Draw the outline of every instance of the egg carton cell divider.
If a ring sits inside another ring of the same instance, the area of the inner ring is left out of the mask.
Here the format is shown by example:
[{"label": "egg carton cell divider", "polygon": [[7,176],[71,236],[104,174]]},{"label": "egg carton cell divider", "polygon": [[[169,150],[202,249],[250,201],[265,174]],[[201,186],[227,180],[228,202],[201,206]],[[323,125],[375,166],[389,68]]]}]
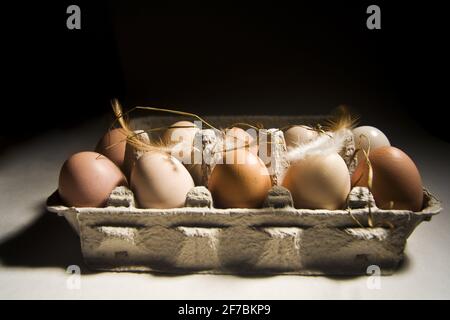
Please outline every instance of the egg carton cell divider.
[{"label": "egg carton cell divider", "polygon": [[[350,275],[367,274],[368,266],[377,265],[383,275],[392,274],[402,260],[407,239],[417,226],[441,211],[440,201],[424,189],[424,208],[419,212],[400,210],[382,210],[377,208],[368,190],[360,187],[353,188],[348,199],[348,210],[315,210],[294,208],[290,191],[276,184],[283,170],[283,161],[275,163],[275,173],[272,177],[275,186],[271,188],[261,209],[215,209],[209,189],[202,186],[195,187],[186,195],[185,207],[169,209],[144,209],[136,207],[133,192],[125,187],[117,187],[111,194],[105,208],[79,208],[63,206],[57,191],[47,199],[47,210],[64,216],[79,236],[83,255],[88,266],[94,270],[176,273],[249,274]],[[323,121],[324,117],[282,116],[227,116],[223,117],[206,117],[208,121],[225,127],[238,122],[260,123],[269,128],[300,124],[314,125]],[[144,117],[134,119],[134,129],[165,126],[179,120],[175,117]],[[345,148],[341,154],[351,171],[357,164],[349,159],[354,151],[353,141],[350,136]],[[202,166],[206,176],[211,172],[212,167]],[[369,224],[370,216],[374,219],[374,227]],[[282,154],[284,150],[274,150]]]}]

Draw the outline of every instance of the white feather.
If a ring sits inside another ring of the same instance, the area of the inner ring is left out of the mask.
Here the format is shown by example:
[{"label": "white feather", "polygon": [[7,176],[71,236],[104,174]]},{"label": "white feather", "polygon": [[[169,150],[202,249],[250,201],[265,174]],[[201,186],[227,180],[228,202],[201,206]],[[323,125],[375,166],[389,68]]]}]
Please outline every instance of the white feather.
[{"label": "white feather", "polygon": [[333,132],[329,132],[320,134],[316,139],[308,143],[299,145],[290,149],[287,154],[287,159],[291,162],[297,161],[302,159],[307,156],[316,155],[328,155],[334,153],[340,153],[344,147],[344,143],[349,133],[349,130],[345,128]]}]

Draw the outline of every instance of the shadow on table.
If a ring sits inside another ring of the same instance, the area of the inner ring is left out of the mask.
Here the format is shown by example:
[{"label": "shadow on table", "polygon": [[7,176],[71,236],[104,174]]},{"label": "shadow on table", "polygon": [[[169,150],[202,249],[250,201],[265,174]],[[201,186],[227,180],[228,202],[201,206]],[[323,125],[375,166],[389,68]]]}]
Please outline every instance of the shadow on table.
[{"label": "shadow on table", "polygon": [[[384,275],[387,276],[393,276],[405,273],[411,268],[411,261],[407,254],[405,253],[403,260],[400,262],[396,270],[391,274]],[[334,280],[344,281],[347,280],[352,280],[358,277],[366,277],[366,278],[372,274],[368,274],[366,275],[325,275],[324,277]]]},{"label": "shadow on table", "polygon": [[17,233],[0,244],[0,259],[3,265],[7,266],[26,267],[57,267],[65,269],[71,265],[78,265],[81,269],[82,274],[89,274],[93,272],[87,268],[83,260],[81,251],[79,238],[62,216],[60,217],[43,209],[42,212],[36,220],[30,225]]}]

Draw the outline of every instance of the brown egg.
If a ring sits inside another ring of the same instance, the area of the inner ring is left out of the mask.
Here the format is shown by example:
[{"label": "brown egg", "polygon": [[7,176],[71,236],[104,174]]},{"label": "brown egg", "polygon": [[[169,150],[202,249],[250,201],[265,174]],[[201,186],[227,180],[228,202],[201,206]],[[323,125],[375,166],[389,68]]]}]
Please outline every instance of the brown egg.
[{"label": "brown egg", "polygon": [[138,204],[141,208],[174,208],[184,206],[187,194],[190,189],[194,187],[194,183],[192,178],[181,162],[174,157],[164,153],[158,152],[147,152],[136,161],[131,173],[130,183]]},{"label": "brown egg", "polygon": [[282,185],[290,191],[296,208],[311,209],[327,209],[331,210],[342,209],[345,205],[347,197],[350,191],[350,175],[344,160],[337,153],[332,153],[328,155],[314,155],[308,156],[291,164],[287,171],[283,180]]},{"label": "brown egg", "polygon": [[287,148],[290,148],[294,147],[311,142],[312,141],[318,137],[318,133],[310,127],[306,126],[293,126],[284,132],[284,136]]},{"label": "brown egg", "polygon": [[237,127],[233,127],[225,130],[225,141],[227,145],[227,150],[236,149],[249,149],[249,151],[255,155],[259,154],[258,153],[258,146],[256,142],[254,137],[249,133],[241,128]]},{"label": "brown egg", "polygon": [[261,207],[271,186],[271,180],[269,173],[262,160],[247,150],[235,150],[226,152],[225,157],[224,164],[216,164],[212,172],[208,183],[208,187],[212,194],[215,206],[223,208],[257,208]]},{"label": "brown egg", "polygon": [[[423,188],[420,174],[416,166],[409,156],[399,149],[391,146],[384,146],[370,152],[369,159],[373,170],[372,191],[377,206],[382,209],[401,209],[415,211],[421,211],[423,203]],[[360,161],[358,166],[352,177],[352,185],[367,187],[369,167],[366,161]]]},{"label": "brown egg", "polygon": [[123,169],[123,165],[124,161],[127,135],[124,130],[120,128],[108,131],[99,141],[96,146],[95,151],[107,157],[120,168]]},{"label": "brown egg", "polygon": [[114,188],[121,185],[127,185],[126,178],[120,170],[112,161],[96,152],[81,152],[73,155],[64,163],[60,171],[58,192],[64,203],[69,206],[80,207],[104,207],[108,198]]}]

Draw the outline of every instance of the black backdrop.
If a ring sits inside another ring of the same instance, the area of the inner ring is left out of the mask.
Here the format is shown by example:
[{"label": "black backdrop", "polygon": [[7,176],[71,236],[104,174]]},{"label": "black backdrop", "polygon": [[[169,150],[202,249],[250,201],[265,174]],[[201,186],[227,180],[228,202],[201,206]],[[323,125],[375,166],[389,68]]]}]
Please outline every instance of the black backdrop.
[{"label": "black backdrop", "polygon": [[[201,114],[324,114],[340,104],[347,104],[368,123],[378,123],[413,120],[434,135],[447,140],[446,117],[442,116],[448,104],[443,99],[448,82],[444,64],[446,53],[445,11],[441,4],[400,2],[362,1],[351,4],[347,1],[250,2],[237,4],[213,2],[200,6],[192,3],[109,1],[68,1],[16,3],[3,9],[3,50],[6,56],[3,61],[4,91],[1,143],[5,144],[35,135],[49,128],[73,126],[87,119],[110,111],[109,100],[118,96],[126,107],[137,104],[177,108]],[[66,25],[66,7],[77,3],[81,8],[82,30],[67,30]],[[377,3],[381,8],[382,30],[366,29],[366,7]]]}]

